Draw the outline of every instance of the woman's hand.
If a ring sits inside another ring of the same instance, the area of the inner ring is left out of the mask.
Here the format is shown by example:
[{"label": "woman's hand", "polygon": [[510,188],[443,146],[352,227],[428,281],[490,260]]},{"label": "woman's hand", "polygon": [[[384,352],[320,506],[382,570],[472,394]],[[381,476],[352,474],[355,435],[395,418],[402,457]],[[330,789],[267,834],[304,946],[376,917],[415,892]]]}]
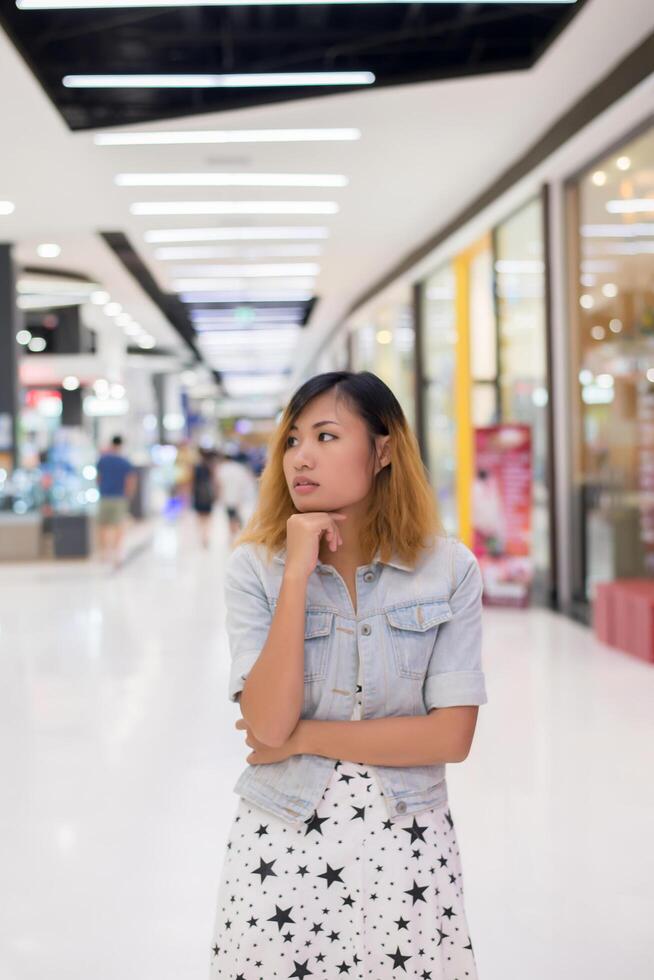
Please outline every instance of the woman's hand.
[{"label": "woman's hand", "polygon": [[337,522],[346,520],[348,515],[338,512],[308,512],[292,514],[286,524],[286,543],[287,549],[286,570],[292,574],[308,578],[315,568],[317,564],[322,536],[325,535],[330,550],[334,552],[343,543]]},{"label": "woman's hand", "polygon": [[299,746],[299,723],[284,744],[278,747],[267,746],[255,737],[244,718],[240,717],[235,724],[235,728],[246,731],[245,743],[254,750],[245,759],[251,765],[272,763],[282,761],[294,755],[301,754],[301,750]]}]

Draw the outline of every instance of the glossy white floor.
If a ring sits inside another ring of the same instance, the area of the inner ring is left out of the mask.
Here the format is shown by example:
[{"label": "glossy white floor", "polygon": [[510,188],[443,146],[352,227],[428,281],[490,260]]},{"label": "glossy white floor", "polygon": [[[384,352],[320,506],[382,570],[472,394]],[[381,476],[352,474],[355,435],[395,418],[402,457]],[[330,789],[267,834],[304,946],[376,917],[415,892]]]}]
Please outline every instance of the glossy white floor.
[{"label": "glossy white floor", "polygon": [[[96,565],[0,566],[0,980],[206,980],[214,902],[225,839],[237,801],[231,790],[249,751],[233,726],[239,710],[225,699],[228,659],[223,630],[222,575],[227,527],[218,513],[212,551],[198,549],[191,525],[161,527],[152,545],[115,574]],[[461,846],[469,922],[481,980],[652,980],[651,929],[654,913],[654,669],[597,644],[588,630],[547,612],[487,612],[484,656],[490,703],[482,707],[473,750],[464,765],[448,767],[451,806]]]}]

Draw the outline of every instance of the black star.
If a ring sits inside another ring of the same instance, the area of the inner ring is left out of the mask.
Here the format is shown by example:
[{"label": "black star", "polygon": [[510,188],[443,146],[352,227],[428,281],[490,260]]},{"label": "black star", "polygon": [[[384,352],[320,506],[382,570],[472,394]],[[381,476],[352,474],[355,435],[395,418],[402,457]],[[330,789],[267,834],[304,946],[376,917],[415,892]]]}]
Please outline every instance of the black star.
[{"label": "black star", "polygon": [[290,932],[290,931],[283,935],[284,941],[284,942],[288,942],[292,941],[293,937],[293,936]]},{"label": "black star", "polygon": [[317,935],[321,930],[322,932],[323,928],[322,924],[316,923],[314,923],[310,931],[315,932],[313,933]]},{"label": "black star", "polygon": [[445,934],[441,929],[437,927],[437,931],[439,935],[439,940],[437,945],[439,946],[442,944],[442,940],[449,937],[449,934]]},{"label": "black star", "polygon": [[425,969],[421,975],[421,976],[420,980],[431,980],[431,971],[426,971]]},{"label": "black star", "polygon": [[408,924],[409,920],[405,920],[401,917],[397,920],[393,920],[397,923],[398,929],[408,929]]},{"label": "black star", "polygon": [[265,834],[267,835],[268,833],[268,825],[260,825],[258,831],[257,829],[256,834],[260,837]]},{"label": "black star", "polygon": [[451,829],[453,828],[453,822],[449,808],[448,810],[445,814],[446,819]]},{"label": "black star", "polygon": [[236,980],[245,980],[244,974],[238,974],[235,979]]},{"label": "black star", "polygon": [[438,859],[441,867],[446,866],[447,866],[447,859],[443,857],[439,857]]},{"label": "black star", "polygon": [[416,849],[412,851],[412,857],[419,858],[420,858],[421,854],[420,850],[418,849]]},{"label": "black star", "polygon": [[452,907],[444,907],[443,910],[443,915],[447,917],[449,920],[453,915],[457,915],[453,911]]},{"label": "black star", "polygon": [[356,812],[355,815],[351,818],[352,820],[360,818],[360,819],[364,820],[365,816],[365,807],[357,807],[352,805]]},{"label": "black star", "polygon": [[212,948],[212,953],[213,951],[214,956],[218,955],[219,951],[219,947],[216,945],[215,944]]},{"label": "black star", "polygon": [[351,775],[342,774],[344,775],[341,775],[339,781],[344,781],[349,784],[349,781],[355,778]]},{"label": "black star", "polygon": [[293,973],[289,976],[289,980],[292,978],[303,978],[308,975],[312,975],[312,971],[307,968],[308,959],[303,963],[299,963],[293,960],[295,969]]},{"label": "black star", "polygon": [[394,960],[393,969],[400,967],[406,972],[405,962],[412,957],[408,956],[404,956],[400,951],[398,946],[395,953],[384,954]]},{"label": "black star", "polygon": [[456,881],[456,875],[452,874],[449,875],[450,883],[454,884]]},{"label": "black star", "polygon": [[391,820],[387,819],[383,824],[384,829],[392,829],[393,825]]},{"label": "black star", "polygon": [[256,926],[259,920],[253,917],[248,920],[248,925],[252,926]]},{"label": "black star", "polygon": [[317,962],[321,962],[324,960],[325,956],[325,954],[321,953],[316,956],[316,958]]},{"label": "black star", "polygon": [[338,965],[339,974],[348,973],[350,972],[351,966],[347,965],[344,961],[342,964]]},{"label": "black star", "polygon": [[338,882],[344,883],[339,873],[344,870],[344,866],[339,869],[332,869],[327,862],[327,871],[317,876],[325,879],[329,888],[332,883]]},{"label": "black star", "polygon": [[310,819],[304,822],[307,824],[307,828],[305,832],[305,836],[309,834],[313,830],[317,831],[321,836],[322,834],[321,824],[330,818],[319,818],[315,810],[314,813]]},{"label": "black star", "polygon": [[470,937],[468,937],[468,944],[463,948],[466,949],[470,949],[472,952],[473,948],[471,942]]},{"label": "black star", "polygon": [[231,927],[231,923],[232,924],[230,920],[226,920],[225,925],[226,930],[227,930]]},{"label": "black star", "polygon": [[428,825],[422,826],[418,825],[415,816],[411,827],[405,827],[401,829],[411,835],[411,845],[417,839],[421,840],[424,844],[425,840],[423,835]]},{"label": "black star", "polygon": [[359,684],[357,684],[356,691],[356,693],[360,693],[362,690],[362,686]]},{"label": "black star", "polygon": [[415,905],[417,901],[421,901],[426,902],[426,900],[423,893],[426,891],[428,886],[418,886],[414,879],[412,889],[408,890],[405,890],[405,893],[411,895],[413,900],[412,904]]},{"label": "black star", "polygon": [[292,910],[292,906],[285,910],[282,910],[279,906],[275,905],[276,911],[275,915],[269,918],[267,921],[273,921],[277,923],[280,933],[283,925],[289,923],[294,924],[294,919],[293,921],[289,914]]},{"label": "black star", "polygon": [[269,863],[260,858],[260,863],[259,868],[253,869],[251,873],[261,875],[261,883],[262,885],[267,876],[276,876],[276,872],[272,869],[276,859],[274,859]]},{"label": "black star", "polygon": [[328,938],[333,942],[339,939],[340,933],[335,933],[337,932],[333,931],[329,934],[328,933]]},{"label": "black star", "polygon": [[364,772],[359,772],[358,774],[364,778],[369,779],[370,777],[369,773],[366,771]]},{"label": "black star", "polygon": [[345,897],[344,896],[343,901],[344,905],[348,905],[348,906],[352,907],[354,903],[354,901],[351,896],[352,895],[349,895]]},{"label": "black star", "polygon": [[294,851],[295,849],[291,846],[289,846],[287,849],[287,853],[291,854],[295,852]]},{"label": "black star", "polygon": [[359,965],[357,964],[362,961],[360,959],[357,955],[358,954],[354,954],[353,959],[355,965]]},{"label": "black star", "polygon": [[308,871],[307,866],[299,866],[298,869],[297,874],[299,874],[303,877],[305,876],[304,875],[308,873]]}]

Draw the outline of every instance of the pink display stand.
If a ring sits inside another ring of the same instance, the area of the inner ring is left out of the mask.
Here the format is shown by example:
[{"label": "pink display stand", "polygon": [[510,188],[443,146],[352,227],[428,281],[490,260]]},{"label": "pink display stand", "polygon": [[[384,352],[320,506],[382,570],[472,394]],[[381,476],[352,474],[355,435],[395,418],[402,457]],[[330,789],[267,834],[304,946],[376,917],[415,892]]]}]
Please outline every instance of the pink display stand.
[{"label": "pink display stand", "polygon": [[600,583],[597,587],[594,608],[594,631],[600,641],[624,651],[650,663],[654,663],[654,580],[644,579],[621,579],[612,582]]}]

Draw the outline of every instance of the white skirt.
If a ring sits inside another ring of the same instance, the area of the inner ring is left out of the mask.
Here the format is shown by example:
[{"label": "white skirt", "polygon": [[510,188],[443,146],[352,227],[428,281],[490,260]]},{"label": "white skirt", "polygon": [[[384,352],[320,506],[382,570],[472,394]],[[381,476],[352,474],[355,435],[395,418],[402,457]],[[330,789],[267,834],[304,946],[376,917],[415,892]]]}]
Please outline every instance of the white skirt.
[{"label": "white skirt", "polygon": [[301,827],[293,826],[240,797],[224,855],[210,958],[210,980],[268,980],[312,977],[331,980],[342,975],[352,980],[389,980],[400,977],[427,980],[477,980],[477,971],[465,913],[462,871],[454,824],[447,803],[423,812],[390,820],[372,767],[339,761],[316,811]]}]

